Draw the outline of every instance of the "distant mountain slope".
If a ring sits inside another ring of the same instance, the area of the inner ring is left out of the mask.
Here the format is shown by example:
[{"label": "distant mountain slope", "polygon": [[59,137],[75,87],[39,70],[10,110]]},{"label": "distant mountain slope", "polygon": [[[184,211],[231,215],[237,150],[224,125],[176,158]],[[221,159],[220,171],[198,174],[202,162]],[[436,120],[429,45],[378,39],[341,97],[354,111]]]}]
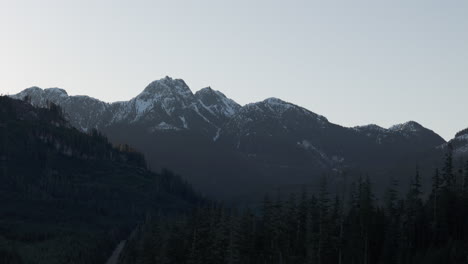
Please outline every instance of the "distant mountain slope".
[{"label": "distant mountain slope", "polygon": [[331,171],[358,170],[364,173],[383,174],[393,171],[403,161],[414,168],[420,162],[427,160],[425,156],[438,155],[436,147],[446,143],[439,135],[413,121],[386,129],[373,125],[349,128],[330,123],[326,118],[301,107],[275,98],[270,98],[263,101],[241,106],[221,93],[210,88],[205,88],[193,94],[183,80],[167,77],[150,83],[142,93],[129,101],[108,104],[88,97],[67,95],[63,90],[30,88],[12,97],[23,98],[28,95],[33,105],[40,105],[47,101],[52,101],[62,106],[66,116],[74,126],[84,131],[96,128],[108,136],[112,142],[129,143],[145,154],[152,169],[168,167],[181,173],[200,190],[213,195],[235,197],[287,185],[314,183],[320,174]]},{"label": "distant mountain slope", "polygon": [[462,130],[455,135],[455,138],[449,141],[452,144],[454,151],[455,156],[464,156],[464,157],[468,156],[468,128],[463,130]]},{"label": "distant mountain slope", "polygon": [[150,211],[171,212],[184,210],[201,200],[192,190],[191,187],[169,172],[154,174],[147,170],[143,156],[125,145],[113,147],[104,136],[95,131],[85,134],[71,126],[60,114],[61,110],[53,104],[49,104],[48,108],[36,108],[24,102],[0,96],[0,263],[103,263],[110,254],[114,245]]}]

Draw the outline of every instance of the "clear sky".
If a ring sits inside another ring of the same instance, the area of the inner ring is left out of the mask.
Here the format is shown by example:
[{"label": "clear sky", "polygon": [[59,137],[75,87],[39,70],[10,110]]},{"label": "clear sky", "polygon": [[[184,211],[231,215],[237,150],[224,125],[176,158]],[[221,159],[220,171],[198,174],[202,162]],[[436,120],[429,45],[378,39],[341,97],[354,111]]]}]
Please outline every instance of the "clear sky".
[{"label": "clear sky", "polygon": [[417,121],[448,139],[452,138],[455,132],[468,126],[468,0],[388,0],[318,1],[234,0],[149,1],[137,0],[120,1],[88,0],[0,0],[0,93],[15,93],[32,86],[65,88],[71,95],[86,94],[108,102],[129,99],[137,95],[150,81],[167,76],[184,79],[193,91],[209,86],[221,91],[241,104],[262,100],[268,97],[278,97],[302,106],[327,117],[330,121],[347,126],[375,123],[385,127],[410,120]]}]

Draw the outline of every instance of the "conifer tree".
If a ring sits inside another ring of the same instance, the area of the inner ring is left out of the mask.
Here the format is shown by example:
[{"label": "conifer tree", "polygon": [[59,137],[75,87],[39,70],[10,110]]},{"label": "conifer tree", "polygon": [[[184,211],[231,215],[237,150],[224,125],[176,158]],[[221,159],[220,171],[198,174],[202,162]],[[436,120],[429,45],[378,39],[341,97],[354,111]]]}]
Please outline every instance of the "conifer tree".
[{"label": "conifer tree", "polygon": [[260,241],[263,253],[269,255],[271,250],[273,247],[273,243],[274,221],[274,205],[267,193],[264,197],[262,206],[261,235]]},{"label": "conifer tree", "polygon": [[463,189],[464,195],[467,199],[468,197],[468,159],[465,164],[464,170],[463,181]]},{"label": "conifer tree", "polygon": [[306,263],[314,264],[318,262],[317,259],[317,247],[319,239],[318,240],[319,234],[318,236],[319,224],[319,204],[318,200],[314,194],[312,194],[308,202],[307,218],[306,227]]},{"label": "conifer tree", "polygon": [[229,243],[230,229],[229,231],[230,217],[226,211],[221,207],[215,209],[212,216],[213,225],[212,229],[212,233],[213,240],[211,243],[209,258],[209,263],[222,263],[226,258],[226,253]]},{"label": "conifer tree", "polygon": [[422,192],[421,191],[420,175],[419,168],[417,168],[414,178],[411,181],[410,186],[405,202],[404,214],[403,223],[403,237],[402,237],[404,244],[402,245],[404,258],[408,263],[410,258],[417,248],[422,243],[421,238],[422,234],[421,233],[422,226],[420,224],[420,220],[423,215],[423,209],[421,197]]},{"label": "conifer tree", "polygon": [[227,250],[226,252],[225,263],[228,264],[239,264],[244,262],[241,262],[240,249],[240,230],[239,221],[237,215],[238,214],[231,214],[230,220],[229,222]]},{"label": "conifer tree", "polygon": [[304,256],[306,255],[307,234],[308,224],[309,210],[309,206],[308,195],[305,187],[303,187],[301,193],[298,205],[298,217],[297,222],[298,220],[298,226],[296,232],[295,239],[296,239],[295,243],[297,246],[296,250],[299,255]]},{"label": "conifer tree", "polygon": [[328,184],[327,177],[323,176],[321,183],[319,194],[318,203],[319,214],[318,227],[318,243],[317,256],[318,264],[327,263],[330,246],[330,201],[328,189]]},{"label": "conifer tree", "polygon": [[285,246],[286,254],[291,255],[296,255],[298,245],[296,244],[299,225],[299,219],[297,203],[296,198],[296,193],[291,193],[287,202],[286,201],[285,216],[286,220],[285,233],[288,241]]},{"label": "conifer tree", "polygon": [[385,264],[396,264],[398,259],[397,256],[398,251],[399,233],[399,226],[400,218],[398,212],[398,195],[397,190],[398,186],[398,182],[392,177],[389,188],[387,189],[385,197],[385,208],[384,212],[386,216],[387,222],[386,222],[384,247],[383,248],[383,259]]},{"label": "conifer tree", "polygon": [[239,227],[238,242],[240,259],[240,263],[244,263],[249,264],[254,261],[254,256],[258,254],[256,251],[256,241],[259,234],[256,229],[255,216],[251,210],[248,207],[243,213],[239,221]]},{"label": "conifer tree", "polygon": [[360,183],[359,189],[360,201],[360,220],[361,228],[363,243],[363,263],[365,264],[369,263],[369,258],[370,236],[369,231],[372,219],[373,203],[373,198],[369,176],[364,181]]},{"label": "conifer tree", "polygon": [[445,159],[444,166],[442,170],[442,178],[443,182],[442,183],[443,187],[449,191],[454,191],[455,183],[455,176],[453,170],[453,147],[451,143],[449,143],[447,148],[447,152],[445,155]]}]

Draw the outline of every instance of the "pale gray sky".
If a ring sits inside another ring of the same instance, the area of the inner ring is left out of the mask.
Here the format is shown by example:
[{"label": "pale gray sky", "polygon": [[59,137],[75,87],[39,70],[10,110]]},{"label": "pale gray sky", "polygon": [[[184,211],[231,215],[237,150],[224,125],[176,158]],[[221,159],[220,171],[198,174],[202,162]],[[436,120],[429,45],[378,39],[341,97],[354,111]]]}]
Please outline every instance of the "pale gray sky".
[{"label": "pale gray sky", "polygon": [[468,126],[468,0],[388,0],[318,1],[234,0],[151,1],[135,0],[122,1],[86,0],[0,0],[0,93],[15,93],[32,86],[65,88],[72,95],[85,94],[107,101],[127,100],[135,96],[151,81],[167,75],[184,79],[194,92],[208,85],[221,91],[241,104],[262,100],[268,97],[278,97],[305,107],[328,118],[332,122],[348,126],[375,123],[385,127],[409,120],[415,120],[432,129],[447,139],[452,138],[455,132]]}]

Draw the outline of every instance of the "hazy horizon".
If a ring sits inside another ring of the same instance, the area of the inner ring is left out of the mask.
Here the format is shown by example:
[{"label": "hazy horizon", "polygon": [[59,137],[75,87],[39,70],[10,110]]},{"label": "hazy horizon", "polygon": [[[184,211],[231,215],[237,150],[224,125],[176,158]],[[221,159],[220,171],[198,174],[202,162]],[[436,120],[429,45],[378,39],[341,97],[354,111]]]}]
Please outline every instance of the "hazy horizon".
[{"label": "hazy horizon", "polygon": [[328,118],[331,122],[350,127],[374,123],[383,127],[414,120],[449,140],[457,131],[468,127],[468,120],[461,118],[467,109],[468,87],[468,16],[468,1],[394,1],[383,4],[368,0],[348,2],[293,1],[287,4],[280,1],[237,1],[233,3],[214,1],[58,1],[24,1],[0,2],[0,73],[0,93],[14,94],[30,86],[63,88],[71,95],[87,95],[108,102],[128,100],[140,93],[149,82],[167,76],[184,79],[193,92],[209,85],[242,105],[274,97],[296,104]]}]

